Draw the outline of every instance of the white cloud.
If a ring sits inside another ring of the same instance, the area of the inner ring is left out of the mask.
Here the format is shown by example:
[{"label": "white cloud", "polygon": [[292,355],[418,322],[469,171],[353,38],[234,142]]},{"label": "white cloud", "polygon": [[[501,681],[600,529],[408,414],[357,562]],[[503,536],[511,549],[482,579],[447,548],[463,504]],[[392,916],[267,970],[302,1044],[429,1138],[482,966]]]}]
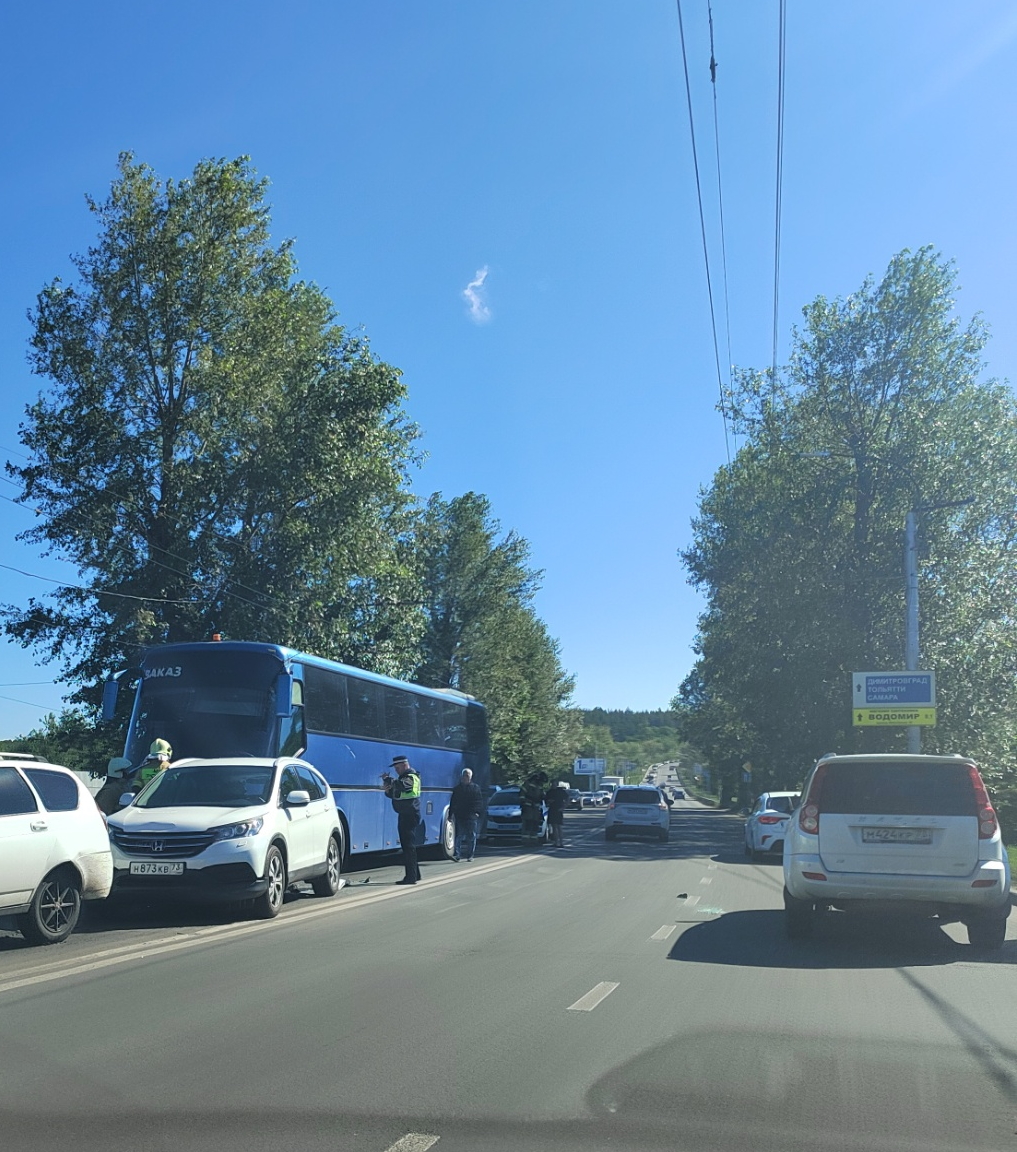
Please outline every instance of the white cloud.
[{"label": "white cloud", "polygon": [[486,300],[485,284],[489,270],[486,265],[477,271],[474,278],[463,291],[461,295],[468,305],[468,315],[473,322],[479,324],[485,324],[493,317]]}]

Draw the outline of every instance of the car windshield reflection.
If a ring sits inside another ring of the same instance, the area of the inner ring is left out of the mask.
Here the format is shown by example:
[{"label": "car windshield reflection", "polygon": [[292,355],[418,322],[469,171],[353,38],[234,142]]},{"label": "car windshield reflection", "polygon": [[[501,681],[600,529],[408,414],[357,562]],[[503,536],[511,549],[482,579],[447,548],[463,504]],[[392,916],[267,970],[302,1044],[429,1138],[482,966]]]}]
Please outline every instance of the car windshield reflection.
[{"label": "car windshield reflection", "polygon": [[271,795],[274,769],[269,766],[228,764],[224,765],[181,766],[168,768],[156,777],[134,803],[136,807],[147,809],[182,807],[213,807],[236,808],[267,803]]}]

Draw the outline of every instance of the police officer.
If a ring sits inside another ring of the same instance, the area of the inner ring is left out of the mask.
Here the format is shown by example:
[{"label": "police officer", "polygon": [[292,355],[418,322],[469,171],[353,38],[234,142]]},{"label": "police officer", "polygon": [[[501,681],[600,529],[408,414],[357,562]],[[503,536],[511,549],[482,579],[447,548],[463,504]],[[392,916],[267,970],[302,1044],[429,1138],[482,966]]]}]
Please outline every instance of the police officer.
[{"label": "police officer", "polygon": [[420,805],[421,783],[420,778],[412,769],[406,756],[401,755],[394,758],[391,766],[398,773],[394,779],[388,771],[382,775],[383,787],[386,794],[390,799],[398,817],[398,832],[404,860],[405,877],[396,884],[411,885],[422,879],[417,861],[416,840],[420,819]]}]

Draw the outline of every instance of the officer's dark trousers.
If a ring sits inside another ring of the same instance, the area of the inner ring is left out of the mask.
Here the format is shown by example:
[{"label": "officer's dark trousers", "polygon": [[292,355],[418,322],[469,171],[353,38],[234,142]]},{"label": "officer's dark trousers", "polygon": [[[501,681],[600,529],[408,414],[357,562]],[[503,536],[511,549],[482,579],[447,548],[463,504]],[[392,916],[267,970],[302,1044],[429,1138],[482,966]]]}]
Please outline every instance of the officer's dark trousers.
[{"label": "officer's dark trousers", "polygon": [[420,879],[420,873],[417,861],[416,835],[420,817],[414,812],[400,813],[398,817],[398,830],[405,870],[405,881],[414,882]]}]

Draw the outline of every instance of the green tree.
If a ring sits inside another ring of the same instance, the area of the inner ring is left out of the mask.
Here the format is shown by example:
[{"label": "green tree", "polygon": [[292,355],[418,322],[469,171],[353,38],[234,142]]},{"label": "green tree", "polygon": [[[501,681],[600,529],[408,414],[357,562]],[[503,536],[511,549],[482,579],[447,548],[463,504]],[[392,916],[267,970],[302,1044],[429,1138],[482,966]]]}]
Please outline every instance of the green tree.
[{"label": "green tree", "polygon": [[108,200],[87,202],[99,225],[97,244],[75,260],[76,282],[55,280],[42,290],[33,313],[30,362],[50,386],[29,409],[20,433],[31,463],[9,468],[40,520],[22,536],[77,565],[81,585],[63,587],[50,599],[6,610],[6,633],[63,662],[63,677],[79,687],[74,699],[93,701],[91,686],[146,644],[203,638],[216,630],[234,638],[276,640],[393,673],[411,668],[420,623],[404,483],[416,433],[400,412],[404,389],[397,371],[373,357],[365,338],[338,325],[333,305],[315,285],[298,280],[290,242],[271,244],[265,184],[246,159],[201,161],[187,180],[165,181],[124,153]]},{"label": "green tree", "polygon": [[458,689],[480,698],[488,708],[491,733],[492,765],[498,780],[518,781],[534,770],[562,769],[573,755],[578,727],[577,715],[568,707],[574,680],[561,667],[558,647],[532,609],[532,599],[538,587],[540,573],[529,567],[529,544],[512,531],[499,539],[501,530],[484,495],[469,493],[447,502],[437,493],[429,501],[418,525],[417,553],[423,587],[425,625],[420,645],[422,660],[414,678],[428,686]]},{"label": "green tree", "polygon": [[953,312],[955,276],[952,266],[929,249],[896,255],[881,282],[869,281],[844,301],[819,298],[804,310],[804,330],[795,333],[790,365],[782,377],[748,371],[739,375],[731,407],[748,442],[702,497],[692,545],[683,555],[692,580],[709,601],[700,622],[697,663],[672,705],[683,714],[683,732],[723,774],[729,791],[742,761],[751,760],[756,782],[795,785],[818,755],[833,750],[903,749],[903,731],[851,729],[850,672],[903,666],[903,524],[909,509],[975,497],[968,507],[927,512],[922,518],[921,625],[923,664],[937,671],[940,701],[939,726],[924,736],[925,749],[976,754],[1001,786],[1014,772],[1017,691],[1011,654],[1017,641],[1014,550],[1017,533],[1017,410],[1008,387],[979,380],[986,334],[978,320],[964,325]]},{"label": "green tree", "polygon": [[50,714],[45,717],[40,727],[30,731],[26,736],[0,741],[0,753],[21,752],[42,756],[50,762],[74,769],[92,771],[103,767],[111,757],[121,754],[123,743],[122,734],[96,725],[88,715],[77,709],[67,709],[58,716]]}]

